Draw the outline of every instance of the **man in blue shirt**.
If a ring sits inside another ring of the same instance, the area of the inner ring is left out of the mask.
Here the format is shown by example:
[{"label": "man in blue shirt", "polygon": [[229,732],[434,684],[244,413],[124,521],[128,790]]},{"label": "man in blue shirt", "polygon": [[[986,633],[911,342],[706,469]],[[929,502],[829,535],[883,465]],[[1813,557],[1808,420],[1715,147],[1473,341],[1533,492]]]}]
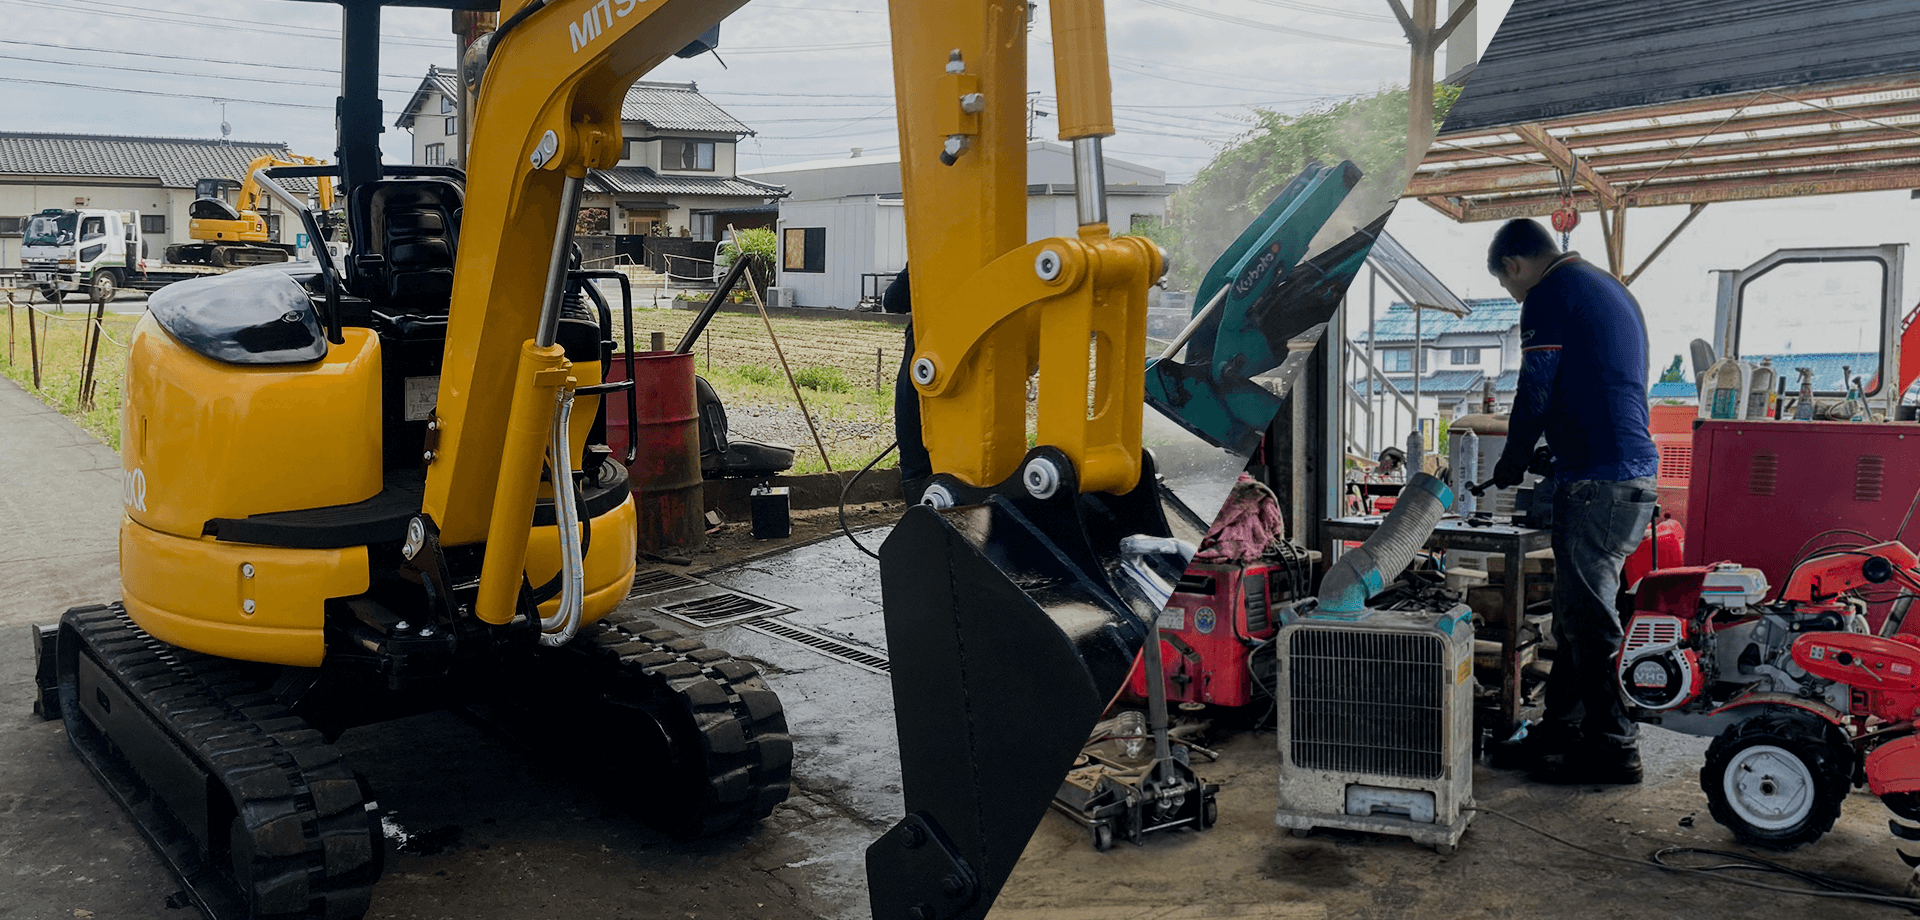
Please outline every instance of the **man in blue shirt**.
[{"label": "man in blue shirt", "polygon": [[1658,455],[1650,436],[1647,391],[1648,350],[1644,319],[1636,300],[1614,277],[1571,252],[1561,253],[1544,227],[1524,218],[1501,226],[1489,247],[1488,268],[1515,300],[1521,302],[1522,367],[1504,451],[1494,470],[1493,483],[1502,489],[1521,484],[1537,441],[1543,434],[1554,457],[1553,550],[1556,565],[1553,592],[1553,631],[1558,649],[1545,687],[1545,716],[1520,747],[1541,781],[1568,783],[1638,783],[1642,776],[1635,725],[1627,716],[1616,686],[1614,663],[1621,649],[1622,631],[1615,605],[1622,565],[1646,533],[1653,512]]}]

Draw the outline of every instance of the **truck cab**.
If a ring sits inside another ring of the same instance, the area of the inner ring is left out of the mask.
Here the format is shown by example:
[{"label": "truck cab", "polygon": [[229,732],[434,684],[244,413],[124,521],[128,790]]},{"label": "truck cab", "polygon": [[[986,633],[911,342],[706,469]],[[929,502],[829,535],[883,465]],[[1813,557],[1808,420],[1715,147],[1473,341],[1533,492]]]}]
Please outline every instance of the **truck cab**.
[{"label": "truck cab", "polygon": [[51,301],[59,302],[66,293],[85,291],[98,301],[110,300],[114,291],[124,286],[131,275],[144,274],[143,245],[138,212],[84,209],[47,209],[30,218],[23,236],[21,258],[29,282]]}]

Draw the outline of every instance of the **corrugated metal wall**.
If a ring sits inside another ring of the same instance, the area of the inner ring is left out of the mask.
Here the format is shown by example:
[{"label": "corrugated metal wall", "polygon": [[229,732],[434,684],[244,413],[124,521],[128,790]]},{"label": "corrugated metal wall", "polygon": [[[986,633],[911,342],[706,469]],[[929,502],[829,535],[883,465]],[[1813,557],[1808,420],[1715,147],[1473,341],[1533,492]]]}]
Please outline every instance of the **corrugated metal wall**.
[{"label": "corrugated metal wall", "polygon": [[1768,88],[1814,84],[1920,71],[1920,5],[1911,0],[1516,0],[1446,121],[1442,133],[1501,126],[1564,116]]}]

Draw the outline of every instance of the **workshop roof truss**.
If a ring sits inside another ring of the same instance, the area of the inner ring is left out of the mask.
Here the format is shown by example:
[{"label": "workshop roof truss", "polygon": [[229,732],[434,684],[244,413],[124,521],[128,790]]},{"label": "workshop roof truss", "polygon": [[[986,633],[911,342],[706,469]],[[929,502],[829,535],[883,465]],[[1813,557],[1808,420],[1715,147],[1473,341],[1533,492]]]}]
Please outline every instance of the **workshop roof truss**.
[{"label": "workshop roof truss", "polygon": [[1897,189],[1920,189],[1920,74],[1826,85],[1748,92],[1459,133],[1441,132],[1405,192],[1460,222],[1544,216],[1560,207],[1568,187],[1578,210],[1619,213],[1628,208]]}]

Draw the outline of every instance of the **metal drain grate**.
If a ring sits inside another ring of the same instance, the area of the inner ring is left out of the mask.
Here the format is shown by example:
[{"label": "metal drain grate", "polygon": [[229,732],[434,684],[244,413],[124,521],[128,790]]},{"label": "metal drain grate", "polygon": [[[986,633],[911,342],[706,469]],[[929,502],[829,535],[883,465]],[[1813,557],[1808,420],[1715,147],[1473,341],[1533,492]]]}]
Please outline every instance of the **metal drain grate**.
[{"label": "metal drain grate", "polygon": [[887,657],[878,653],[858,648],[836,639],[780,621],[761,620],[744,624],[742,628],[804,646],[826,656],[877,674],[887,674],[890,670],[890,662]]},{"label": "metal drain grate", "polygon": [[741,593],[722,591],[658,605],[653,609],[663,614],[703,628],[711,628],[739,623],[793,610],[793,608]]},{"label": "metal drain grate", "polygon": [[699,579],[662,569],[648,569],[636,573],[633,586],[627,597],[633,598],[676,591],[689,588],[708,586],[708,582]]}]

